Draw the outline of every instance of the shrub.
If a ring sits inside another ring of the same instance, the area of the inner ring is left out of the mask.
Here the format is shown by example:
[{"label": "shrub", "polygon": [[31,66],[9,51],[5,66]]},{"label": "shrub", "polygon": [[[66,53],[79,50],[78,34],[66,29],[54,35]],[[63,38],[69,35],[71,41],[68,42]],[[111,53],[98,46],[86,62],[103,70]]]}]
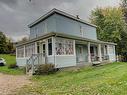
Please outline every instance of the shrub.
[{"label": "shrub", "polygon": [[54,73],[58,70],[55,69],[55,65],[53,64],[39,64],[41,65],[37,65],[35,72],[35,75],[39,75],[48,74]]},{"label": "shrub", "polygon": [[9,64],[8,67],[9,69],[13,69],[19,67],[15,64]]}]

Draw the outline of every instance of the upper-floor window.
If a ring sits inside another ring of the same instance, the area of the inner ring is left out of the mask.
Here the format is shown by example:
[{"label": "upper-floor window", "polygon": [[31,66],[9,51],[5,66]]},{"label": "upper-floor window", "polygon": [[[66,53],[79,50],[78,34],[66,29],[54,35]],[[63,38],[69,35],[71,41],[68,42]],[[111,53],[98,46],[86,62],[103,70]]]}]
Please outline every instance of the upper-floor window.
[{"label": "upper-floor window", "polygon": [[34,30],[35,36],[38,37],[39,35],[39,31],[37,27],[35,27]]},{"label": "upper-floor window", "polygon": [[83,28],[80,24],[80,34],[83,38]]}]

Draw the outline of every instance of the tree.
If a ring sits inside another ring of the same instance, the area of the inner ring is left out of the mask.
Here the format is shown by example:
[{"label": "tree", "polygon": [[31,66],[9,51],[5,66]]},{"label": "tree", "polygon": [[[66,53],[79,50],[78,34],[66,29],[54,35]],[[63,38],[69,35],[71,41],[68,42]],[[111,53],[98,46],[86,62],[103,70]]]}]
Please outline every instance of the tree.
[{"label": "tree", "polygon": [[108,7],[106,8],[97,8],[94,10],[93,10],[90,18],[91,22],[97,26],[97,31],[98,39],[104,41],[117,43],[117,53],[124,52],[126,51],[127,53],[127,36],[126,29],[127,31],[126,23],[124,18],[124,14],[123,13],[122,8],[118,7],[120,8],[113,7],[115,8]]},{"label": "tree", "polygon": [[127,23],[127,0],[121,0],[122,3],[120,5],[123,12],[126,23]]},{"label": "tree", "polygon": [[6,43],[7,45],[6,41],[6,37],[1,31],[0,34],[0,53],[5,53],[6,51]]},{"label": "tree", "polygon": [[7,38],[5,34],[2,33],[4,32],[0,32],[0,54],[6,53],[10,53],[14,51],[15,49],[12,42],[9,38]]},{"label": "tree", "polygon": [[24,37],[18,42],[25,42],[29,40],[29,38],[28,37]]}]

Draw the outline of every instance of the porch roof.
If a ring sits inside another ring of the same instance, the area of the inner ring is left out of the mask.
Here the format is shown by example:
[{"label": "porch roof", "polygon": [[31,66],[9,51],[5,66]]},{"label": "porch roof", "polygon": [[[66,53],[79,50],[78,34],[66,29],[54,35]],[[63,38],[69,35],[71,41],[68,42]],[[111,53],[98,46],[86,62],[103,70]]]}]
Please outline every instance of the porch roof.
[{"label": "porch roof", "polygon": [[86,38],[74,36],[72,35],[70,35],[63,33],[52,32],[50,33],[44,34],[44,35],[34,39],[28,40],[30,41],[22,42],[18,42],[16,45],[17,47],[23,45],[27,44],[41,40],[47,38],[54,36],[57,37],[67,38],[77,40],[88,42],[102,44],[114,45],[118,45],[116,43],[108,42],[106,42],[98,40],[94,40]]}]

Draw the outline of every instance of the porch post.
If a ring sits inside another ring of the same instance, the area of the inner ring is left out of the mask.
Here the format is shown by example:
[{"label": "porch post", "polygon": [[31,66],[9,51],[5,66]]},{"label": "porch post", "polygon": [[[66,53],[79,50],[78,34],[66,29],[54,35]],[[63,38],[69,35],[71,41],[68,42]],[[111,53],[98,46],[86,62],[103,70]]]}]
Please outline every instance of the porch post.
[{"label": "porch post", "polygon": [[102,57],[101,48],[101,44],[98,44],[98,53],[99,61],[102,61]]},{"label": "porch post", "polygon": [[104,57],[106,54],[106,50],[105,45],[103,46],[104,50]]},{"label": "porch post", "polygon": [[25,44],[24,47],[24,59],[26,54],[25,53]]},{"label": "porch post", "polygon": [[91,58],[90,49],[90,42],[88,42],[88,62],[91,62]]},{"label": "porch post", "polygon": [[18,50],[16,46],[16,59],[18,57],[17,54],[18,54],[17,51]]},{"label": "porch post", "polygon": [[37,54],[37,42],[35,42],[35,54]]}]

